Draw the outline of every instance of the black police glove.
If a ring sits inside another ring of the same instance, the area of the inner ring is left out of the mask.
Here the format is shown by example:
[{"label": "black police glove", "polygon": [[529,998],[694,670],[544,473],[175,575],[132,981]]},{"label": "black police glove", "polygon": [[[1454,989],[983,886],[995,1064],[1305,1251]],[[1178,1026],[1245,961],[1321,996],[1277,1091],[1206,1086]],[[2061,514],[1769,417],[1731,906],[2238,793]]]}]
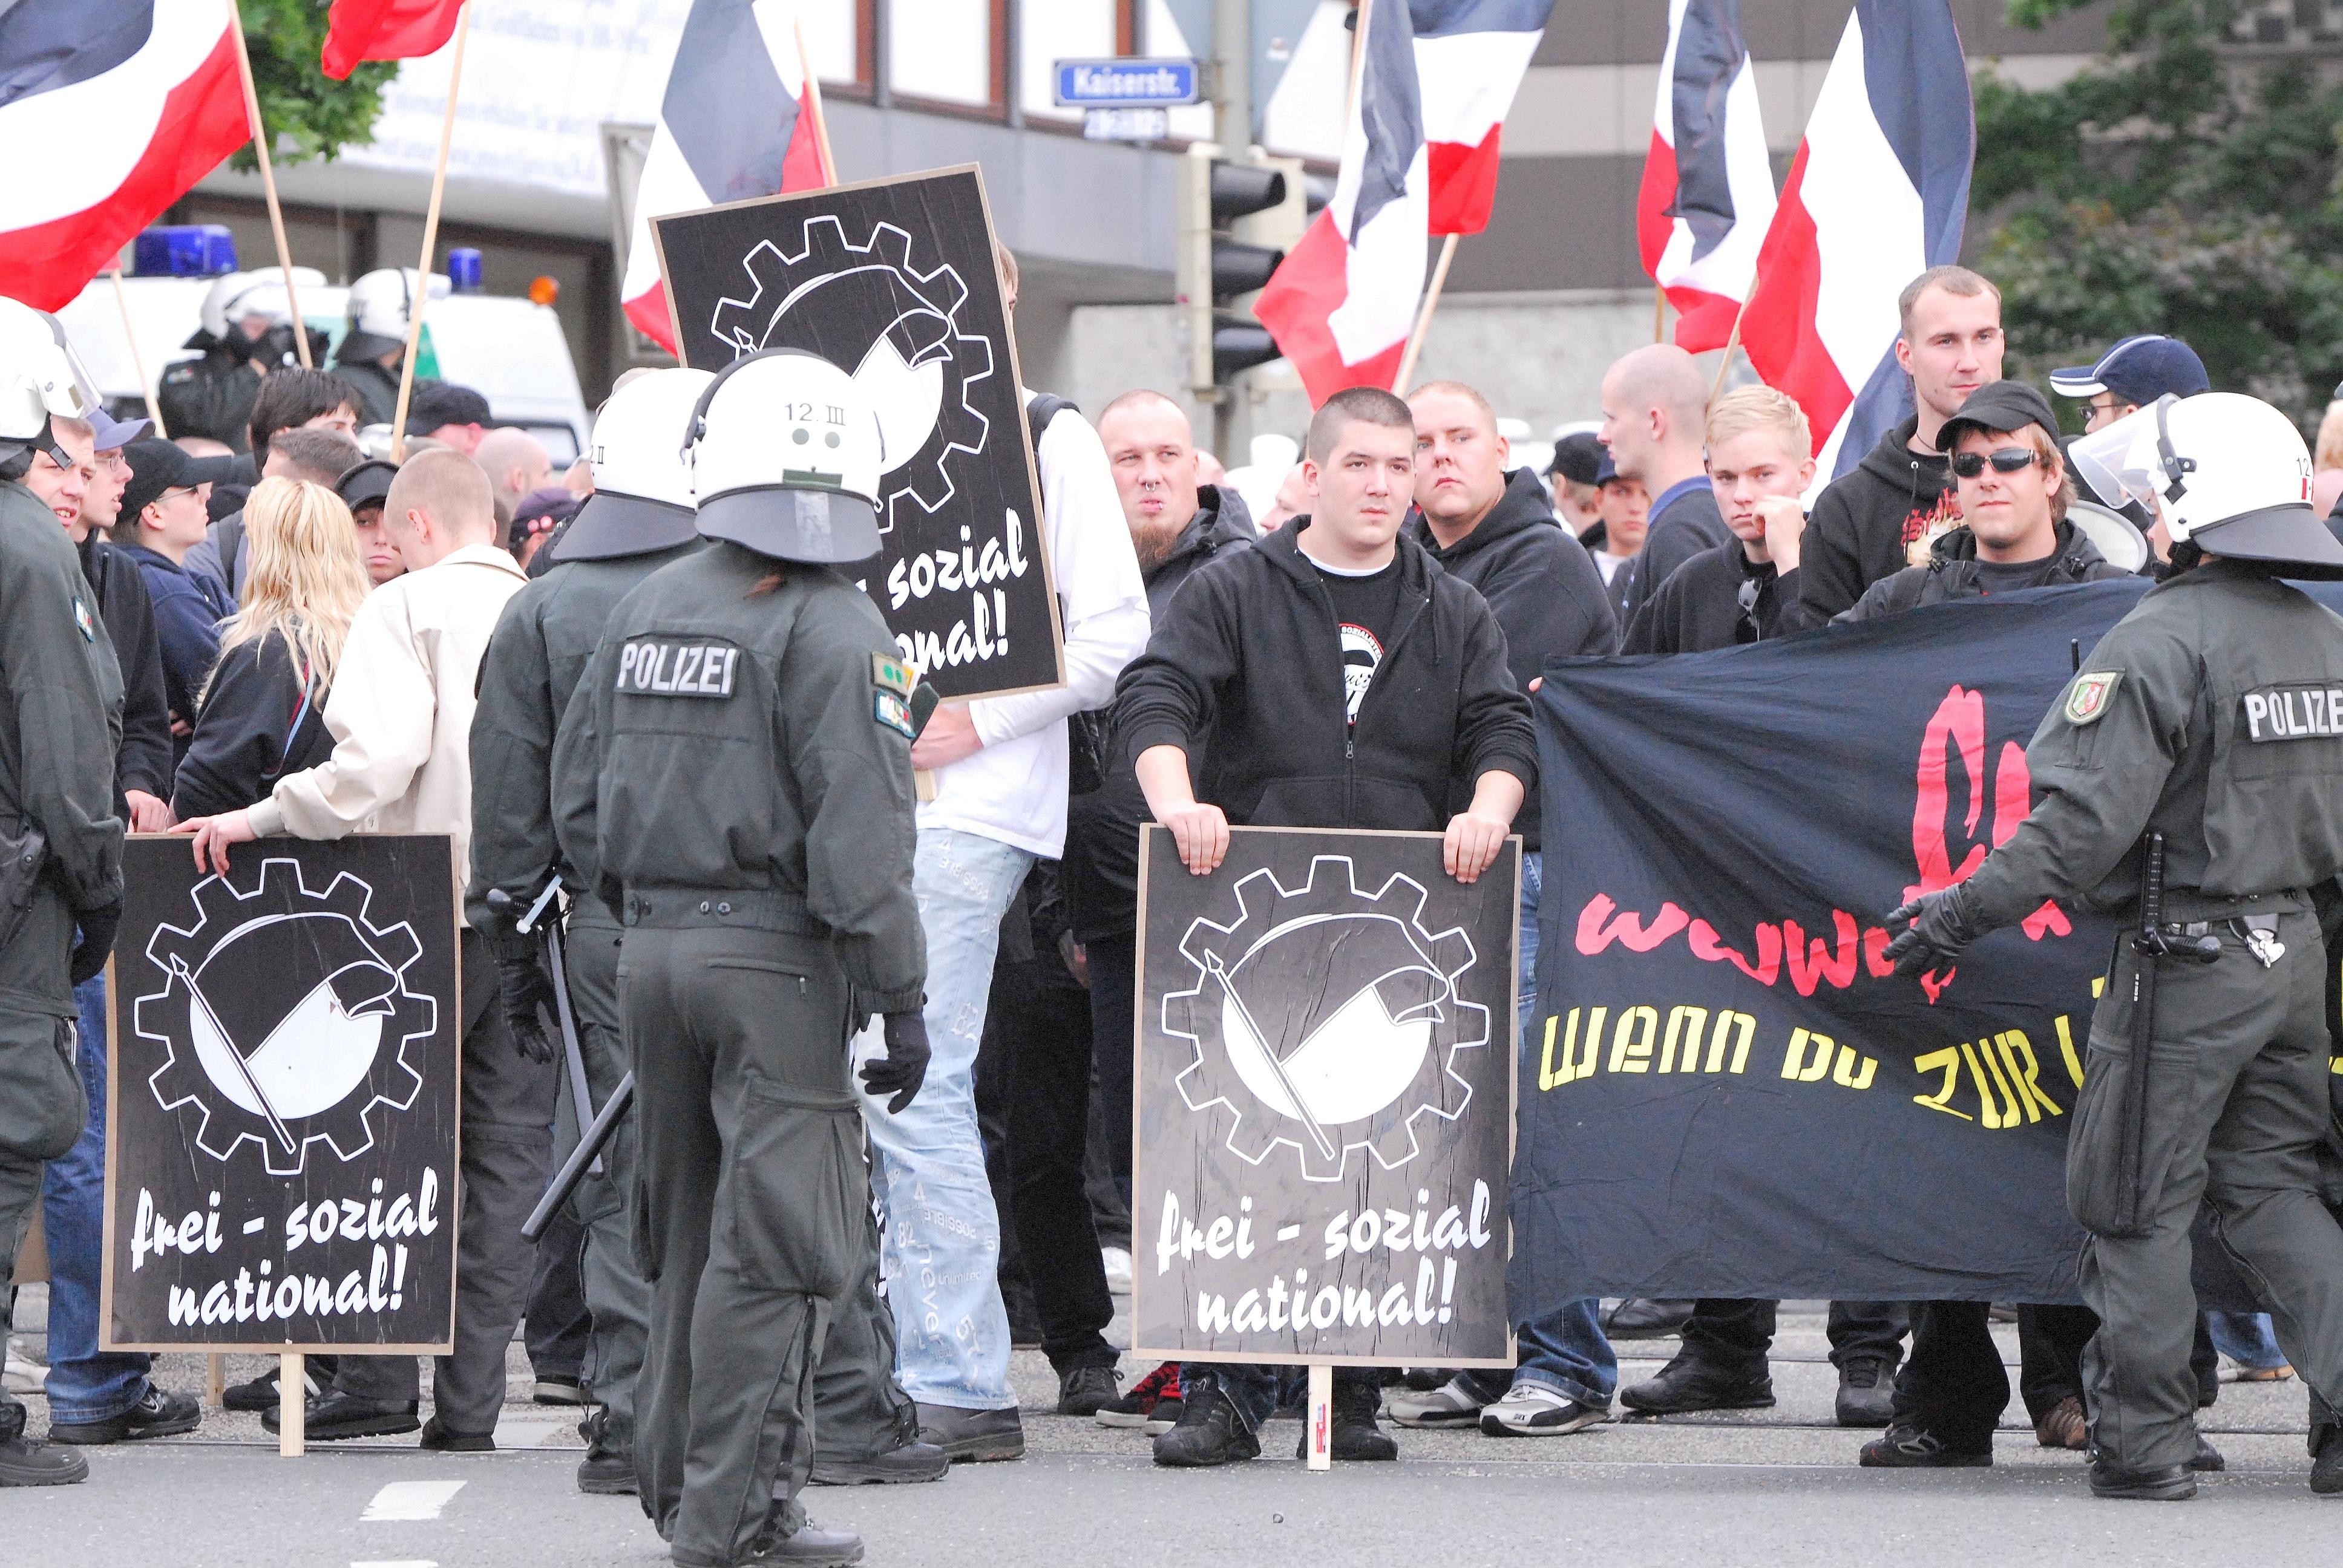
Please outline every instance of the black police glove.
[{"label": "black police glove", "polygon": [[557,995],[541,950],[517,952],[508,948],[497,955],[499,978],[500,1008],[512,1033],[517,1050],[524,1059],[541,1064],[553,1062],[557,1053],[543,1020],[558,1016]]},{"label": "black police glove", "polygon": [[931,1054],[923,1014],[917,1010],[886,1014],[882,1026],[887,1054],[864,1062],[860,1072],[865,1091],[874,1096],[892,1095],[886,1105],[890,1114],[898,1114],[912,1102],[923,1082]]},{"label": "black police glove", "polygon": [[1911,923],[1886,946],[1885,954],[1898,975],[1919,973],[1941,968],[1955,960],[1969,945],[1986,933],[1976,924],[1966,883],[1924,894],[1889,911],[1885,919],[1891,931],[1900,920]]},{"label": "black police glove", "polygon": [[118,902],[76,914],[80,934],[69,959],[69,980],[76,987],[102,971],[113,949],[123,909]]}]

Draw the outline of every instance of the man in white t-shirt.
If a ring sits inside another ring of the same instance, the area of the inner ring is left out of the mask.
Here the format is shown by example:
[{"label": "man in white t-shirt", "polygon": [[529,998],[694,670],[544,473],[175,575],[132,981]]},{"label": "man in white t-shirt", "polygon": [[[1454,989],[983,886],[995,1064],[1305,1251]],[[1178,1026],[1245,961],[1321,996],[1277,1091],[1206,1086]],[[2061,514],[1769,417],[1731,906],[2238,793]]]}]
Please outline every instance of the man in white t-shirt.
[{"label": "man in white t-shirt", "polygon": [[[1068,717],[1107,706],[1123,666],[1145,648],[1150,625],[1144,586],[1104,449],[1094,429],[1069,405],[1050,417],[1035,446],[1042,495],[1041,532],[1049,547],[1064,631],[1064,688],[938,708],[912,749],[914,767],[935,771],[937,796],[920,807],[915,881],[929,956],[925,1015],[933,1055],[920,1096],[900,1114],[886,1115],[883,1100],[864,1102],[885,1210],[888,1293],[897,1320],[899,1381],[918,1403],[921,1441],[940,1444],[957,1461],[1013,1459],[1022,1455],[1021,1422],[1007,1378],[1011,1337],[998,1283],[1001,1228],[988,1181],[973,1095],[973,1068],[982,1033],[1001,919],[1035,860],[1062,853],[1069,785]],[[1013,313],[1017,268],[1004,246],[1000,255]]]}]

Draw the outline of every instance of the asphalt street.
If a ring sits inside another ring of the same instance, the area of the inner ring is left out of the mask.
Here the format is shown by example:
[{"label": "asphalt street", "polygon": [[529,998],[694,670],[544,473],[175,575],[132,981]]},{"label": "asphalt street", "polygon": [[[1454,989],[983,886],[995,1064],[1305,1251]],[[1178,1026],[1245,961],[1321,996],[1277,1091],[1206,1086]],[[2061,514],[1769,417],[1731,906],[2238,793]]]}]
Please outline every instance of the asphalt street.
[{"label": "asphalt street", "polygon": [[[2014,1417],[1999,1437],[1995,1469],[1927,1473],[1861,1472],[1853,1462],[1865,1435],[1829,1425],[1834,1382],[1818,1311],[1785,1311],[1774,1368],[1779,1402],[1772,1411],[1614,1423],[1560,1439],[1495,1440],[1467,1433],[1401,1432],[1401,1462],[1307,1474],[1292,1457],[1299,1424],[1272,1422],[1261,1460],[1213,1473],[1156,1471],[1144,1435],[1051,1414],[1056,1383],[1038,1353],[1019,1352],[1013,1374],[1025,1412],[1029,1456],[1020,1462],[960,1468],[940,1484],[811,1492],[813,1516],[862,1533],[872,1565],[965,1568],[970,1564],[1370,1563],[1400,1554],[1459,1565],[1592,1558],[1608,1564],[1955,1563],[2331,1564],[2343,1530],[2343,1503],[2308,1493],[2302,1385],[2227,1385],[2202,1423],[2230,1462],[2186,1505],[2097,1503],[2087,1494],[2080,1456],[2043,1451]],[[527,1360],[513,1347],[514,1391],[494,1456],[427,1456],[408,1438],[314,1447],[303,1459],[280,1459],[253,1417],[212,1411],[192,1436],[89,1451],[93,1475],[84,1486],[0,1495],[6,1562],[49,1566],[154,1562],[183,1568],[451,1568],[663,1563],[666,1551],[632,1501],[577,1493],[575,1412],[528,1403]],[[1649,1375],[1674,1342],[1623,1345],[1624,1380]],[[161,1369],[166,1385],[198,1388],[200,1361],[170,1356]],[[232,1379],[259,1369],[259,1358],[231,1357]],[[1999,1328],[2006,1361],[2016,1362],[2014,1332]],[[46,1422],[39,1398],[29,1401],[36,1430]]]}]

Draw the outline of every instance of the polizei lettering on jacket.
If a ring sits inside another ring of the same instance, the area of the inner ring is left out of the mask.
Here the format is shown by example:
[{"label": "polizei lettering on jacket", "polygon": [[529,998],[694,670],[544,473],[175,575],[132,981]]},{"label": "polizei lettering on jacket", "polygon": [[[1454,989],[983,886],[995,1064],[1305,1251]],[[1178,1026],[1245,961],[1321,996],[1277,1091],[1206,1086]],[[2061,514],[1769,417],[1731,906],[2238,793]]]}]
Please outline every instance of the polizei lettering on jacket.
[{"label": "polizei lettering on jacket", "polygon": [[739,649],[729,644],[644,638],[629,641],[623,647],[614,689],[621,695],[722,699],[733,694]]},{"label": "polizei lettering on jacket", "polygon": [[2250,741],[2262,742],[2343,737],[2343,686],[2277,686],[2246,692],[2242,699],[2245,728]]}]

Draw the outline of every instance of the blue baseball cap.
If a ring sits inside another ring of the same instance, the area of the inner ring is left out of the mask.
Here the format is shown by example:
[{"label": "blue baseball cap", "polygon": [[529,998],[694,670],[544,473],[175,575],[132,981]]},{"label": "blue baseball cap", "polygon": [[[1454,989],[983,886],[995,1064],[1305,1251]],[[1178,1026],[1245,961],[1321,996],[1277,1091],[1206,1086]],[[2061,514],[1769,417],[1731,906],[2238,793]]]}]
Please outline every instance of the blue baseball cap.
[{"label": "blue baseball cap", "polygon": [[2200,357],[2185,341],[2159,335],[2138,335],[2119,341],[2091,366],[2054,369],[2049,378],[2052,389],[2062,397],[2085,400],[2105,392],[2135,405],[2147,407],[2166,393],[2186,397],[2210,390],[2209,378]]},{"label": "blue baseball cap", "polygon": [[115,419],[101,405],[91,409],[85,417],[94,432],[93,451],[102,452],[120,449],[146,437],[152,430],[153,420],[143,417],[126,421]]}]

